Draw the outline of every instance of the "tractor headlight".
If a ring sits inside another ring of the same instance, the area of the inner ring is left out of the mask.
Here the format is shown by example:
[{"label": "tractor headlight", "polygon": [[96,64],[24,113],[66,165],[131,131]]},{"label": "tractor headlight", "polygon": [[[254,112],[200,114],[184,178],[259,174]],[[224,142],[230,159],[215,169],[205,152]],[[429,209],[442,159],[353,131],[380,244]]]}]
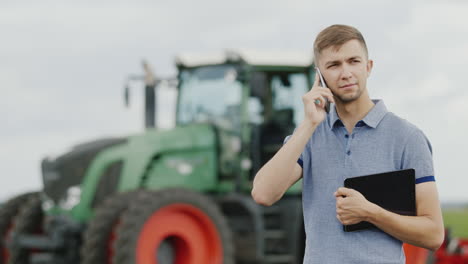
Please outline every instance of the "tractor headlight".
[{"label": "tractor headlight", "polygon": [[60,200],[59,205],[62,208],[66,210],[70,210],[74,207],[80,202],[81,194],[81,188],[79,185],[75,185],[68,188],[66,192],[65,198]]}]

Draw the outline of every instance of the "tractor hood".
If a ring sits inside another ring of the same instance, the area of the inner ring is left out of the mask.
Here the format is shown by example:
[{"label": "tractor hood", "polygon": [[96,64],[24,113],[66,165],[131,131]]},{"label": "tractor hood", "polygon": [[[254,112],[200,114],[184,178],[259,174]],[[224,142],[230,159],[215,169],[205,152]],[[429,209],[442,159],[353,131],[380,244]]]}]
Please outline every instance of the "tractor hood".
[{"label": "tractor hood", "polygon": [[[101,139],[77,145],[70,151],[54,159],[43,159],[42,164],[42,169],[44,192],[56,205],[66,199],[71,187],[79,185],[83,186],[83,181],[94,181],[104,186],[110,184],[106,170],[111,165],[119,161],[124,164],[122,173],[126,175],[143,175],[152,160],[163,153],[211,148],[215,147],[216,138],[214,126],[207,124],[192,125],[182,126],[167,130],[149,129],[142,133],[123,138]],[[138,176],[133,179],[126,179],[132,181],[139,181]],[[115,175],[115,181],[119,181],[120,175]],[[127,186],[135,184],[126,182]],[[99,193],[101,187],[97,187]]]},{"label": "tractor hood", "polygon": [[[176,169],[177,165],[184,162],[195,163],[200,165],[208,163],[215,164],[216,156],[209,158],[198,155],[201,153],[211,153],[215,156],[218,148],[217,139],[218,130],[211,124],[194,124],[181,126],[168,130],[148,130],[141,134],[130,137],[126,146],[116,149],[112,154],[109,150],[99,156],[100,167],[96,166],[96,172],[92,174],[98,175],[102,173],[105,167],[119,159],[123,161],[123,166],[119,183],[119,191],[125,191],[140,188],[147,178],[148,174],[155,173],[155,167],[161,166]],[[114,155],[118,150],[122,156]],[[168,171],[160,173],[166,174]],[[191,157],[187,159],[187,155]]]},{"label": "tractor hood", "polygon": [[44,159],[41,164],[44,189],[45,194],[56,203],[65,195],[69,187],[81,184],[86,171],[97,154],[103,150],[119,144],[124,144],[127,140],[123,138],[111,138],[107,139],[99,139],[74,146],[72,150],[54,159]]}]

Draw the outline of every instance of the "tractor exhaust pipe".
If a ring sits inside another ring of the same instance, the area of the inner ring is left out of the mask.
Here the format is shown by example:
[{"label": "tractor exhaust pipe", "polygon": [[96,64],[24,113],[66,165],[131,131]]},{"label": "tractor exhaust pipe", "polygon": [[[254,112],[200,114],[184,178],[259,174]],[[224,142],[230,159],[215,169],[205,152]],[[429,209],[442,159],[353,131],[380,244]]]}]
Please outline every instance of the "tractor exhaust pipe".
[{"label": "tractor exhaust pipe", "polygon": [[145,128],[155,128],[156,120],[155,110],[156,108],[156,95],[155,91],[156,83],[156,79],[152,70],[149,64],[145,61],[144,59],[142,63],[145,75],[144,74],[145,90],[145,103],[144,107],[145,115]]},{"label": "tractor exhaust pipe", "polygon": [[144,124],[145,129],[150,128],[156,128],[156,94],[155,89],[158,82],[153,72],[151,67],[147,61],[143,59],[142,64],[144,72],[144,75],[132,75],[128,76],[125,86],[124,93],[125,106],[129,108],[130,102],[130,81],[144,81],[145,86],[144,112],[145,113]]}]

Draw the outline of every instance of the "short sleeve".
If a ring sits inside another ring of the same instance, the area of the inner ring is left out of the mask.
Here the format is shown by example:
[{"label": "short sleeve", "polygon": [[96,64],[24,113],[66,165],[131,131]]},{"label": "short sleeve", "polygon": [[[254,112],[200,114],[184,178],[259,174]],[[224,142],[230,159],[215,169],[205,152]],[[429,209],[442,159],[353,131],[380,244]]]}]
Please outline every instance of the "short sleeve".
[{"label": "short sleeve", "polygon": [[[304,152],[302,152],[297,162],[301,167],[302,169],[303,167],[303,158]],[[290,135],[286,137],[283,142],[283,145],[287,143],[287,142],[290,138],[293,135]]]},{"label": "short sleeve", "polygon": [[415,169],[416,184],[429,181],[435,181],[433,163],[432,152],[432,148],[430,143],[428,139],[421,130],[418,129],[410,136],[404,148],[402,158],[402,169]]}]

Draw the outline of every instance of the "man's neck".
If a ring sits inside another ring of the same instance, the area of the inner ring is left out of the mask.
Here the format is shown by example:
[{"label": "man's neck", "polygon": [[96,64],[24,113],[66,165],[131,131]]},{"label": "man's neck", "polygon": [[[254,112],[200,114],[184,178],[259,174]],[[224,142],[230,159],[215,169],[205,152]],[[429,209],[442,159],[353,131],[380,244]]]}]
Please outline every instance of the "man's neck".
[{"label": "man's neck", "polygon": [[352,102],[348,103],[336,102],[336,107],[337,113],[341,120],[344,124],[349,133],[351,133],[357,122],[363,119],[375,105],[368,95],[363,95],[358,99]]}]

